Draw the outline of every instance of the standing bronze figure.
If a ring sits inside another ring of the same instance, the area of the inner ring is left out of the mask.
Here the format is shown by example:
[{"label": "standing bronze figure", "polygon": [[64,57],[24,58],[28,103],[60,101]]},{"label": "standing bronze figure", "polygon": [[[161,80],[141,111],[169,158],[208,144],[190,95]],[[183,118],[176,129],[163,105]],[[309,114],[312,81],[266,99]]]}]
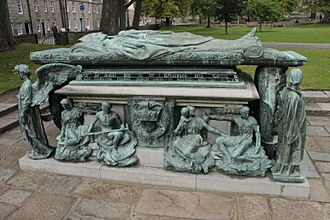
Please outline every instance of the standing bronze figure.
[{"label": "standing bronze figure", "polygon": [[275,164],[272,170],[273,179],[277,181],[294,182],[303,182],[304,178],[300,171],[299,167],[303,157],[306,134],[306,115],[303,98],[299,90],[299,86],[303,79],[301,69],[292,69],[289,75],[287,86],[280,92],[278,109],[276,116],[278,123],[278,141]]},{"label": "standing bronze figure", "polygon": [[36,86],[30,78],[31,72],[28,65],[23,64],[19,64],[21,65],[16,65],[14,70],[18,73],[19,77],[24,81],[21,87],[17,96],[18,98],[18,117],[20,125],[21,133],[23,137],[29,144],[31,148],[27,152],[28,157],[35,160],[48,158],[52,154],[53,149],[49,147],[48,140],[44,128],[39,107],[39,105],[34,103],[33,100],[34,91]]}]

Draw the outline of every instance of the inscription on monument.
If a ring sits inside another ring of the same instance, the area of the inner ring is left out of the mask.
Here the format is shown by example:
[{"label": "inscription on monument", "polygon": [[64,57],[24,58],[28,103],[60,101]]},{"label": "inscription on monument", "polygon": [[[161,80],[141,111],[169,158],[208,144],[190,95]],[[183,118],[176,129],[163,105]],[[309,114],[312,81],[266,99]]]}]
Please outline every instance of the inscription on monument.
[{"label": "inscription on monument", "polygon": [[204,73],[187,73],[173,72],[169,73],[163,72],[152,73],[152,72],[148,73],[126,72],[101,73],[98,73],[86,71],[82,76],[81,80],[105,81],[190,81],[197,82],[195,81],[216,82],[232,82],[230,83],[240,82],[239,77],[236,72],[226,72]]}]

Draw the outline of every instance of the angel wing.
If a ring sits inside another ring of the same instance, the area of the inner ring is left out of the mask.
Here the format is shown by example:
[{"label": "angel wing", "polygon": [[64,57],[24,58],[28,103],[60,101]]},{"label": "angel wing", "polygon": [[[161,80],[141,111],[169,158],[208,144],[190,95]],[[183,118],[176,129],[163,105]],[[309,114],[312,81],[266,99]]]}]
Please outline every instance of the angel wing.
[{"label": "angel wing", "polygon": [[69,81],[74,79],[78,75],[82,73],[82,67],[79,65],[77,66],[59,63],[53,63],[51,64],[47,64],[40,67],[35,72],[38,78],[38,79],[33,85],[33,95],[32,106],[40,105],[48,101],[49,93],[62,86],[69,82]]}]

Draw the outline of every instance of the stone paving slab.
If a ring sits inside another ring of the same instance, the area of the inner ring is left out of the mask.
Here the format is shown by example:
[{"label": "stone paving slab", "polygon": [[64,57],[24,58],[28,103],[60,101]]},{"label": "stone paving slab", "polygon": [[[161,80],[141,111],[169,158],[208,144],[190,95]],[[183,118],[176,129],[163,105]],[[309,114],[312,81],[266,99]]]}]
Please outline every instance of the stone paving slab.
[{"label": "stone paving slab", "polygon": [[0,168],[0,183],[4,183],[18,171],[11,169],[5,169],[1,167]]},{"label": "stone paving slab", "polygon": [[135,213],[164,216],[171,217],[178,217],[198,219],[214,219],[218,220],[223,219],[235,219],[235,198],[228,196],[221,195],[208,193],[192,192],[187,192],[168,190],[147,189],[143,191],[142,195],[136,206]]},{"label": "stone paving slab", "polygon": [[330,173],[330,163],[328,162],[315,162],[316,167],[319,172],[322,173]]},{"label": "stone paving slab", "polygon": [[330,153],[325,153],[317,152],[309,151],[308,153],[313,161],[321,161],[330,162]]},{"label": "stone paving slab", "polygon": [[131,211],[132,205],[125,203],[117,203],[106,201],[98,200],[82,199],[74,209],[68,216],[66,219],[69,219],[71,215],[73,218],[84,219],[90,217],[102,219],[128,219],[130,215]]},{"label": "stone paving slab", "polygon": [[315,202],[304,201],[290,200],[279,198],[271,198],[270,201],[272,213],[272,220],[325,220],[329,219],[326,212],[325,211],[319,203]]},{"label": "stone paving slab", "polygon": [[13,212],[7,219],[10,220],[20,220],[24,219],[43,220],[55,220],[62,219],[70,209],[74,203],[75,199],[74,198],[58,194],[47,193],[43,192],[37,192],[27,201],[24,204],[21,208]]},{"label": "stone paving slab", "polygon": [[324,127],[316,126],[307,126],[307,135],[312,136],[330,136],[330,134],[326,131]]},{"label": "stone paving slab", "polygon": [[16,206],[3,203],[0,203],[0,219],[4,219],[9,215],[16,209],[18,208]]},{"label": "stone paving slab", "polygon": [[258,196],[241,196],[236,199],[237,205],[237,209],[236,207],[237,213],[237,218],[240,220],[256,220],[269,219],[270,213],[268,202],[266,197]]},{"label": "stone paving slab", "polygon": [[84,198],[93,199],[98,199],[111,202],[118,203],[135,203],[139,198],[142,191],[142,187],[138,186],[122,184],[114,183],[112,182],[93,179],[84,180],[74,191],[72,195],[79,196]]},{"label": "stone paving slab", "polygon": [[17,206],[23,205],[22,204],[32,193],[28,191],[18,190],[12,190],[10,189],[0,196],[0,202],[9,204]]},{"label": "stone paving slab", "polygon": [[323,152],[330,153],[330,136],[326,136],[322,137],[316,137],[314,138],[317,143],[322,150]]},{"label": "stone paving slab", "polygon": [[329,134],[330,132],[330,126],[325,126],[325,128],[328,132]]},{"label": "stone paving slab", "polygon": [[258,177],[260,178],[232,176],[221,174],[217,172],[212,172],[206,175],[200,174],[200,175],[167,171],[159,168],[143,167],[119,168],[109,167],[100,165],[95,162],[81,163],[65,163],[57,161],[53,159],[49,159],[37,161],[28,159],[26,155],[20,159],[20,165],[23,170],[45,171],[76,176],[80,176],[98,178],[110,180],[138,183],[171,187],[176,187],[190,189],[195,189],[205,191],[231,192],[252,193],[293,197],[308,198],[309,192],[309,186],[308,181],[296,184],[290,183],[273,182],[269,177]]},{"label": "stone paving slab", "polygon": [[313,136],[306,136],[305,149],[306,150],[309,152],[310,151],[315,151],[317,152],[322,151],[322,150],[315,140]]},{"label": "stone paving slab", "polygon": [[330,117],[322,116],[307,116],[307,121],[311,124],[309,125],[316,126],[323,126],[330,125]]},{"label": "stone paving slab", "polygon": [[45,184],[54,180],[55,176],[51,174],[47,174],[38,172],[30,172],[32,171],[27,172],[23,171],[19,171],[16,175],[11,178],[7,183],[9,185],[13,188],[21,189],[31,191],[35,191],[39,189],[41,185]]},{"label": "stone paving slab", "polygon": [[326,191],[325,187],[322,182],[321,180],[313,179],[309,179],[310,187],[310,197],[309,197],[311,201],[324,202],[330,203],[330,196],[328,192]]},{"label": "stone paving slab", "polygon": [[65,176],[55,176],[55,178],[50,181],[45,182],[44,184],[39,187],[39,190],[48,191],[48,192],[64,194],[70,194],[81,182],[82,181],[81,178]]},{"label": "stone paving slab", "polygon": [[302,174],[307,178],[320,178],[319,174],[316,169],[313,163],[306,150],[304,152],[304,156],[300,167]]}]

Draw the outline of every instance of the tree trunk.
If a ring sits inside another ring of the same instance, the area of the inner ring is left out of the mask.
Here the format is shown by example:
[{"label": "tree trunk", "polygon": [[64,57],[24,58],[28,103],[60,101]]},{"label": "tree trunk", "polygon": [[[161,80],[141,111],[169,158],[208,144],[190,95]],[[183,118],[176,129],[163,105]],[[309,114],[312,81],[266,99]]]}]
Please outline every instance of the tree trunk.
[{"label": "tree trunk", "polygon": [[125,30],[126,28],[126,12],[125,1],[123,0],[119,0],[119,8],[120,24],[120,30]]},{"label": "tree trunk", "polygon": [[142,9],[142,0],[137,0],[135,4],[135,8],[133,22],[132,27],[135,29],[139,29],[139,23],[141,15]]},{"label": "tree trunk", "polygon": [[100,26],[101,30],[104,34],[112,35],[116,35],[119,31],[119,22],[120,8],[120,4],[123,0],[103,0],[102,11],[101,22]]},{"label": "tree trunk", "polygon": [[259,32],[263,31],[262,30],[262,21],[260,21],[259,24]]},{"label": "tree trunk", "polygon": [[225,33],[227,36],[228,32],[228,22],[229,21],[225,20]]},{"label": "tree trunk", "polygon": [[166,19],[165,26],[170,26],[170,18],[167,17]]},{"label": "tree trunk", "polygon": [[210,25],[211,21],[211,17],[209,16],[208,15],[207,22],[207,28],[208,28],[212,27]]},{"label": "tree trunk", "polygon": [[4,51],[11,50],[16,48],[16,45],[11,28],[9,16],[7,0],[0,0],[0,16],[2,17],[2,21],[0,23],[0,51]]}]

